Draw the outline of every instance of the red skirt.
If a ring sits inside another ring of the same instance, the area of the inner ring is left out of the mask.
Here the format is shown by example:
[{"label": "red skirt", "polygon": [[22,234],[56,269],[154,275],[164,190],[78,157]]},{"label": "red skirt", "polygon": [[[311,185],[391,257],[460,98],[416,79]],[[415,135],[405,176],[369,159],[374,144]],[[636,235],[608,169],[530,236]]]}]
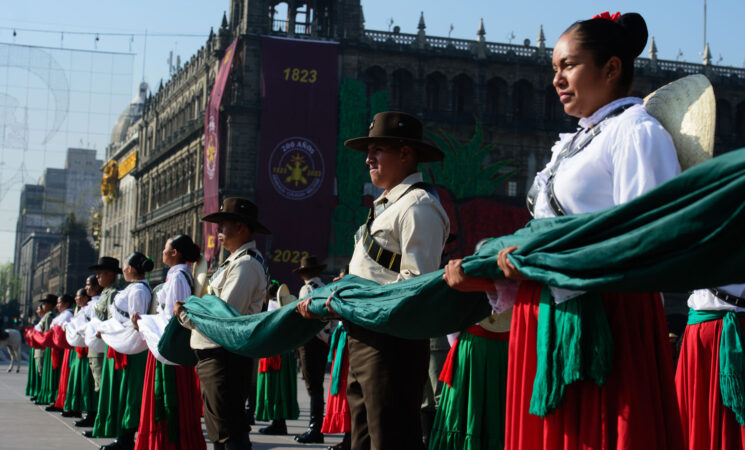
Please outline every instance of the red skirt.
[{"label": "red skirt", "polygon": [[[70,372],[70,367],[71,349],[65,349],[64,351],[63,360],[56,400],[54,406],[63,410],[65,402]],[[77,353],[73,352],[74,357],[77,357]]]},{"label": "red skirt", "polygon": [[[745,448],[745,427],[738,424],[732,412],[722,404],[719,379],[719,347],[722,328],[722,319],[686,326],[676,376],[676,386],[686,448],[691,450],[704,449],[723,449],[732,450]],[[745,330],[745,318],[740,318],[741,327]]]},{"label": "red skirt", "polygon": [[137,436],[135,450],[174,450],[178,449],[199,450],[206,450],[206,443],[202,432],[201,421],[202,405],[195,371],[194,367],[170,366],[174,369],[178,395],[178,436],[169,436],[166,418],[156,422],[155,417],[156,403],[154,384],[155,386],[155,370],[157,361],[149,351],[148,353],[143,392],[141,416]]},{"label": "red skirt", "polygon": [[534,282],[523,282],[519,289],[511,321],[506,404],[505,449],[527,450],[592,449],[619,449],[629,450],[652,449],[683,449],[683,442],[674,384],[672,359],[665,316],[659,295],[651,293],[603,293],[603,301],[613,337],[613,369],[604,385],[600,388],[592,381],[581,381],[567,386],[562,406],[544,418],[528,414],[536,370],[536,356],[537,324],[541,285]]},{"label": "red skirt", "polygon": [[[346,395],[347,381],[349,366],[348,349],[344,349],[342,360],[342,366],[340,375],[339,392],[335,395],[331,395],[330,389],[332,380],[329,383],[329,391],[327,399],[327,407],[322,426],[321,432],[325,434],[331,434],[346,433],[351,431],[351,419],[350,410]],[[334,365],[338,363],[335,357],[331,367],[331,373],[333,374]]]}]

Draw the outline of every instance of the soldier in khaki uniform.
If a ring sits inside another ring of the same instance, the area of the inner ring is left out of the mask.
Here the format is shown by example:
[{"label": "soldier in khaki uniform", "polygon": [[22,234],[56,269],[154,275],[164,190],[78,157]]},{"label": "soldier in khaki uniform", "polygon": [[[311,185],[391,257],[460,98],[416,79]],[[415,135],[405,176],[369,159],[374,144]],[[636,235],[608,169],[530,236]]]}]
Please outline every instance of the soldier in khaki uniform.
[{"label": "soldier in khaki uniform", "polygon": [[[368,222],[357,231],[355,248],[349,267],[349,273],[383,284],[393,283],[436,270],[449,232],[449,220],[433,188],[422,182],[422,174],[417,171],[417,163],[442,160],[444,156],[440,150],[422,141],[422,124],[413,116],[397,112],[386,112],[375,115],[368,137],[345,141],[346,146],[366,153],[372,183],[385,191],[374,203]],[[371,449],[423,449],[420,415],[424,383],[427,377],[429,358],[429,340],[407,340],[371,331],[345,321],[348,332],[349,368],[347,395],[351,410],[352,448],[356,450]],[[304,317],[311,317],[306,302],[299,305],[298,310]]]},{"label": "soldier in khaki uniform", "polygon": [[[251,448],[248,433],[250,429],[249,420],[245,407],[249,392],[249,380],[252,375],[253,359],[229,352],[201,333],[189,319],[183,308],[183,303],[175,303],[174,312],[183,326],[192,330],[190,344],[197,354],[198,360],[196,370],[199,377],[204,409],[205,422],[209,439],[214,443],[215,450],[242,450]],[[258,221],[258,208],[247,199],[232,197],[224,200],[219,212],[205,216],[202,220],[218,223],[218,238],[223,248],[229,251],[230,255],[220,266],[210,280],[208,292],[222,299],[243,315],[256,314],[261,311],[267,286],[267,266],[254,241],[254,233],[271,234],[269,230]]]}]

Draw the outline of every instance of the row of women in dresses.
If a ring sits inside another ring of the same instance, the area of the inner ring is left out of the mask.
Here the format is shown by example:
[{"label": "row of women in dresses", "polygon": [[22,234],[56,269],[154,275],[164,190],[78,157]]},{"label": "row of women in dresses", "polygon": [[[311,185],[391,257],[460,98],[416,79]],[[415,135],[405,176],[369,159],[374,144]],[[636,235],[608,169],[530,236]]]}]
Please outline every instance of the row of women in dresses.
[{"label": "row of women in dresses", "polygon": [[[163,253],[163,262],[170,267],[165,282],[153,293],[145,275],[153,269],[153,261],[137,251],[128,257],[122,271],[114,258],[104,258],[91,268],[99,273],[108,272],[121,273],[129,285],[115,293],[113,286],[106,286],[104,298],[88,298],[84,288],[78,292],[78,305],[73,315],[71,306],[63,307],[48,329],[40,328],[27,331],[27,341],[38,351],[52,354],[65,347],[64,364],[45,364],[42,376],[30,369],[26,395],[34,396],[38,403],[53,403],[68,416],[77,416],[86,411],[94,427],[84,435],[97,438],[116,437],[116,441],[101,448],[150,450],[173,449],[206,450],[201,424],[202,407],[197,378],[193,367],[178,366],[162,357],[158,351],[158,343],[173,314],[174,302],[186,300],[192,293],[193,283],[189,263],[199,258],[199,249],[188,236],[181,235],[168,240]],[[96,384],[86,359],[87,351],[104,353],[99,386],[96,393]]]}]

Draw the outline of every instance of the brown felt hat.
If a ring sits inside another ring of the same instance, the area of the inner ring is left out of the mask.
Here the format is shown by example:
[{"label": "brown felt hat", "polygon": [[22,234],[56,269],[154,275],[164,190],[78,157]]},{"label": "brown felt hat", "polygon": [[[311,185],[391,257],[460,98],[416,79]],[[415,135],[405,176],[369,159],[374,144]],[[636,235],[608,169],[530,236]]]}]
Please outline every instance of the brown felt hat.
[{"label": "brown felt hat", "polygon": [[405,113],[394,111],[377,113],[370,124],[368,136],[356,138],[345,141],[344,145],[357,151],[368,152],[368,144],[381,143],[403,145],[408,145],[415,149],[418,162],[426,162],[441,161],[444,157],[443,151],[423,141],[423,125],[417,118]]},{"label": "brown felt hat", "polygon": [[106,256],[99,258],[98,263],[94,265],[88,267],[89,270],[107,270],[112,272],[121,274],[122,272],[119,261],[118,259],[111,257]]},{"label": "brown felt hat", "polygon": [[229,197],[224,199],[219,211],[215,213],[209,214],[202,218],[203,221],[217,223],[226,220],[234,220],[243,222],[249,225],[256,233],[269,234],[272,232],[258,221],[258,207],[252,202],[246,199],[238,197]]},{"label": "brown felt hat", "polygon": [[316,271],[325,269],[328,266],[325,264],[321,264],[317,261],[317,257],[314,255],[309,255],[311,256],[302,257],[300,261],[300,266],[292,270],[294,271],[292,272],[300,274],[311,271]]}]

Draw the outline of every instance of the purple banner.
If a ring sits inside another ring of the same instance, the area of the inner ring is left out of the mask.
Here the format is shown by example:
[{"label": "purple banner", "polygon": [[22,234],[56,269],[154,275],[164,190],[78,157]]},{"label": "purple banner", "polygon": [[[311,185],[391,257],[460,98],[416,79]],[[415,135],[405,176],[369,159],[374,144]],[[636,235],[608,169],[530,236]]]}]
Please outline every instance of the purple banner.
[{"label": "purple banner", "polygon": [[272,237],[258,241],[271,268],[272,277],[296,289],[301,283],[299,276],[290,271],[298,266],[303,256],[316,255],[321,261],[327,257],[331,215],[334,207],[334,192],[333,183],[335,170],[337,137],[338,68],[337,43],[264,37],[262,41],[262,105],[259,165],[256,185],[260,219],[273,233]]},{"label": "purple banner", "polygon": [[[220,175],[219,171],[220,127],[219,109],[227,79],[230,71],[238,39],[236,38],[227,49],[220,64],[217,77],[210,96],[208,105],[205,115],[205,140],[203,182],[204,204],[204,216],[218,211],[220,206],[219,191],[219,183]],[[212,261],[218,252],[217,231],[217,224],[204,222],[204,254],[207,261]]]}]

